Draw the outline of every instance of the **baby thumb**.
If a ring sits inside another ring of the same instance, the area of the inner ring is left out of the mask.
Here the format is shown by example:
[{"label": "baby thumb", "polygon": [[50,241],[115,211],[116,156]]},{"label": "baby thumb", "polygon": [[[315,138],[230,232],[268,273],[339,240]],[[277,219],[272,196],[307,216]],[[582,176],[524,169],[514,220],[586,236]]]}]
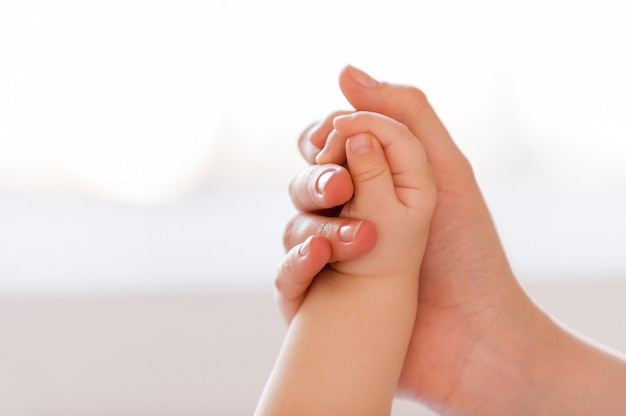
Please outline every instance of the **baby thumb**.
[{"label": "baby thumb", "polygon": [[349,138],[346,144],[346,151],[348,166],[354,186],[353,208],[359,212],[351,211],[350,216],[365,218],[381,213],[373,211],[374,207],[378,208],[385,203],[396,199],[392,175],[382,147],[377,138],[368,133],[360,133]]}]

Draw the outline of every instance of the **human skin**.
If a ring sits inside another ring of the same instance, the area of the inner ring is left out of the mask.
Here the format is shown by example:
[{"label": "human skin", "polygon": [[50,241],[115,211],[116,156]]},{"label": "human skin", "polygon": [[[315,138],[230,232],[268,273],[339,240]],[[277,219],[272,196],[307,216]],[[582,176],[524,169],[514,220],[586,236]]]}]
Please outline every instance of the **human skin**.
[{"label": "human skin", "polygon": [[[335,132],[342,138],[341,143],[347,151],[347,160],[354,188],[354,197],[341,208],[340,217],[364,217],[377,228],[377,243],[371,250],[355,259],[335,262],[320,273],[309,289],[291,324],[274,369],[260,400],[256,415],[349,415],[376,416],[389,414],[414,324],[417,302],[420,266],[435,205],[436,188],[433,174],[420,143],[403,124],[379,114],[359,112],[334,119]],[[305,244],[297,249],[296,256],[304,256],[320,238],[309,238]]]},{"label": "human skin", "polygon": [[[379,82],[355,68],[348,67],[340,74],[340,88],[356,110],[381,113],[405,124],[423,145],[436,177],[438,190],[437,203],[421,270],[418,306],[411,340],[398,386],[398,394],[423,402],[442,414],[460,415],[597,414],[617,415],[626,413],[626,364],[622,359],[586,343],[559,327],[528,298],[512,272],[468,161],[457,147],[422,92],[416,88]],[[332,120],[335,114],[306,129],[299,139],[300,150],[311,166],[297,174],[290,185],[290,193],[295,206],[301,211],[287,226],[284,237],[285,248],[291,249],[312,235],[323,237],[303,258],[297,259],[289,252],[282,261],[290,268],[281,268],[276,278],[279,302],[288,321],[296,310],[309,284],[326,263],[345,260],[366,252],[373,244],[374,232],[360,232],[369,228],[364,222],[350,243],[339,238],[339,225],[346,225],[346,219],[333,217],[326,209],[344,204],[350,199],[349,175],[342,166],[344,158],[340,138],[333,138]],[[321,172],[334,172],[324,178],[324,186],[317,186]]]}]

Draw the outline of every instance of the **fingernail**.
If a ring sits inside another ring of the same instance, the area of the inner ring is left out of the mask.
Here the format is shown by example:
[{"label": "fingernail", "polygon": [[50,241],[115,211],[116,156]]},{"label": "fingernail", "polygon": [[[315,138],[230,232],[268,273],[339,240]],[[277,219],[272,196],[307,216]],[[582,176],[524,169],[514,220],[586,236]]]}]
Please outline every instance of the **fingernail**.
[{"label": "fingernail", "polygon": [[340,239],[344,242],[350,242],[354,241],[354,239],[362,223],[360,222],[356,224],[352,224],[352,223],[341,226],[339,230],[339,235]]},{"label": "fingernail", "polygon": [[380,85],[378,81],[374,79],[364,72],[352,66],[348,66],[348,69],[354,80],[363,86],[367,88],[371,88]]},{"label": "fingernail", "polygon": [[347,120],[354,119],[356,115],[357,114],[353,112],[353,113],[336,116],[333,120],[333,126],[337,126],[336,125],[337,122],[341,123],[343,120]]},{"label": "fingernail", "polygon": [[322,173],[318,178],[318,179],[316,183],[316,192],[320,195],[322,195],[326,185],[328,182],[332,177],[334,173],[334,171],[329,171]]},{"label": "fingernail", "polygon": [[367,153],[372,150],[372,140],[369,134],[360,134],[352,137],[348,140],[348,144],[352,153],[355,155],[362,155]]},{"label": "fingernail", "polygon": [[317,154],[315,159],[317,164],[325,164],[327,161],[328,155],[330,154],[330,150],[329,146],[324,146],[324,148]]}]

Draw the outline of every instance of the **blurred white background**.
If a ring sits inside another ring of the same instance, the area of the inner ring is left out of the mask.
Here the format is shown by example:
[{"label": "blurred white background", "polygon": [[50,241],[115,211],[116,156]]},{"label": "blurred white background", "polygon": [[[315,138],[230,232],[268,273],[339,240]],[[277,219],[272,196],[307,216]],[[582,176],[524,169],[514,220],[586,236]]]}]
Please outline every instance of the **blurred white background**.
[{"label": "blurred white background", "polygon": [[626,275],[626,102],[625,15],[618,1],[510,1],[318,1],[311,3],[280,1],[70,1],[0,0],[0,294],[112,293],[270,288],[274,267],[282,254],[281,237],[284,223],[294,213],[285,190],[291,175],[303,165],[296,148],[296,137],[305,126],[333,110],[348,107],[337,86],[337,74],[346,63],[355,64],[381,79],[422,87],[477,171],[513,264],[521,279],[554,279]]}]

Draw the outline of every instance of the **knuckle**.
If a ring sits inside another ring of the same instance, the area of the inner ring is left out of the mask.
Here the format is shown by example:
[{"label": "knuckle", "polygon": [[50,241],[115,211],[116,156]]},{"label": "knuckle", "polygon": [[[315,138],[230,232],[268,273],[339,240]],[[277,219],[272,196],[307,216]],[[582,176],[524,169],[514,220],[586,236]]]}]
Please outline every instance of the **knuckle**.
[{"label": "knuckle", "polygon": [[291,177],[288,187],[288,190],[292,198],[298,193],[298,190],[300,185],[301,179],[300,179],[303,174],[304,170],[308,168],[303,168],[299,170]]},{"label": "knuckle", "polygon": [[334,111],[328,114],[328,116],[324,119],[327,120],[332,126],[332,123],[334,119],[335,118],[342,115],[345,115],[353,113],[355,111],[343,110],[337,110],[339,111]]},{"label": "knuckle", "polygon": [[385,174],[387,170],[387,166],[383,163],[373,163],[362,170],[358,172],[353,172],[353,175],[355,182],[366,182],[375,180],[381,177]]},{"label": "knuckle", "polygon": [[295,215],[288,221],[285,227],[283,235],[283,245],[286,251],[292,248],[296,230],[297,230],[297,224],[299,221],[299,215]]},{"label": "knuckle", "polygon": [[299,283],[299,278],[302,274],[301,268],[298,268],[297,261],[298,254],[296,249],[293,249],[285,256],[283,258],[276,268],[276,276],[274,280],[274,289],[278,296],[286,300],[291,300],[302,294],[301,286]]},{"label": "knuckle", "polygon": [[311,183],[314,187],[319,167],[316,165],[311,165],[302,168],[295,173],[292,177],[289,183],[288,188],[290,194],[292,199],[296,198],[300,196],[302,191],[309,193],[311,188]]},{"label": "knuckle", "polygon": [[280,262],[276,268],[276,276],[274,280],[274,288],[278,293],[283,294],[286,290],[286,279],[290,276],[293,271],[293,267],[289,255]]},{"label": "knuckle", "polygon": [[397,127],[400,138],[401,137],[415,138],[411,130],[403,123],[397,122]]},{"label": "knuckle", "polygon": [[407,89],[409,105],[417,111],[419,111],[429,106],[428,98],[424,92],[420,89],[410,85]]},{"label": "knuckle", "polygon": [[303,182],[305,191],[310,199],[314,199],[312,197],[313,193],[315,193],[317,189],[317,181],[322,172],[320,170],[319,166],[313,166],[306,171]]},{"label": "knuckle", "polygon": [[315,235],[319,235],[328,238],[333,236],[336,228],[332,222],[328,221],[322,221],[317,224],[315,231]]},{"label": "knuckle", "polygon": [[302,148],[307,142],[318,148],[323,148],[326,142],[328,134],[332,131],[333,122],[334,118],[340,115],[348,113],[347,111],[335,111],[322,118],[321,120],[311,124],[307,128],[300,137],[299,144]]}]

